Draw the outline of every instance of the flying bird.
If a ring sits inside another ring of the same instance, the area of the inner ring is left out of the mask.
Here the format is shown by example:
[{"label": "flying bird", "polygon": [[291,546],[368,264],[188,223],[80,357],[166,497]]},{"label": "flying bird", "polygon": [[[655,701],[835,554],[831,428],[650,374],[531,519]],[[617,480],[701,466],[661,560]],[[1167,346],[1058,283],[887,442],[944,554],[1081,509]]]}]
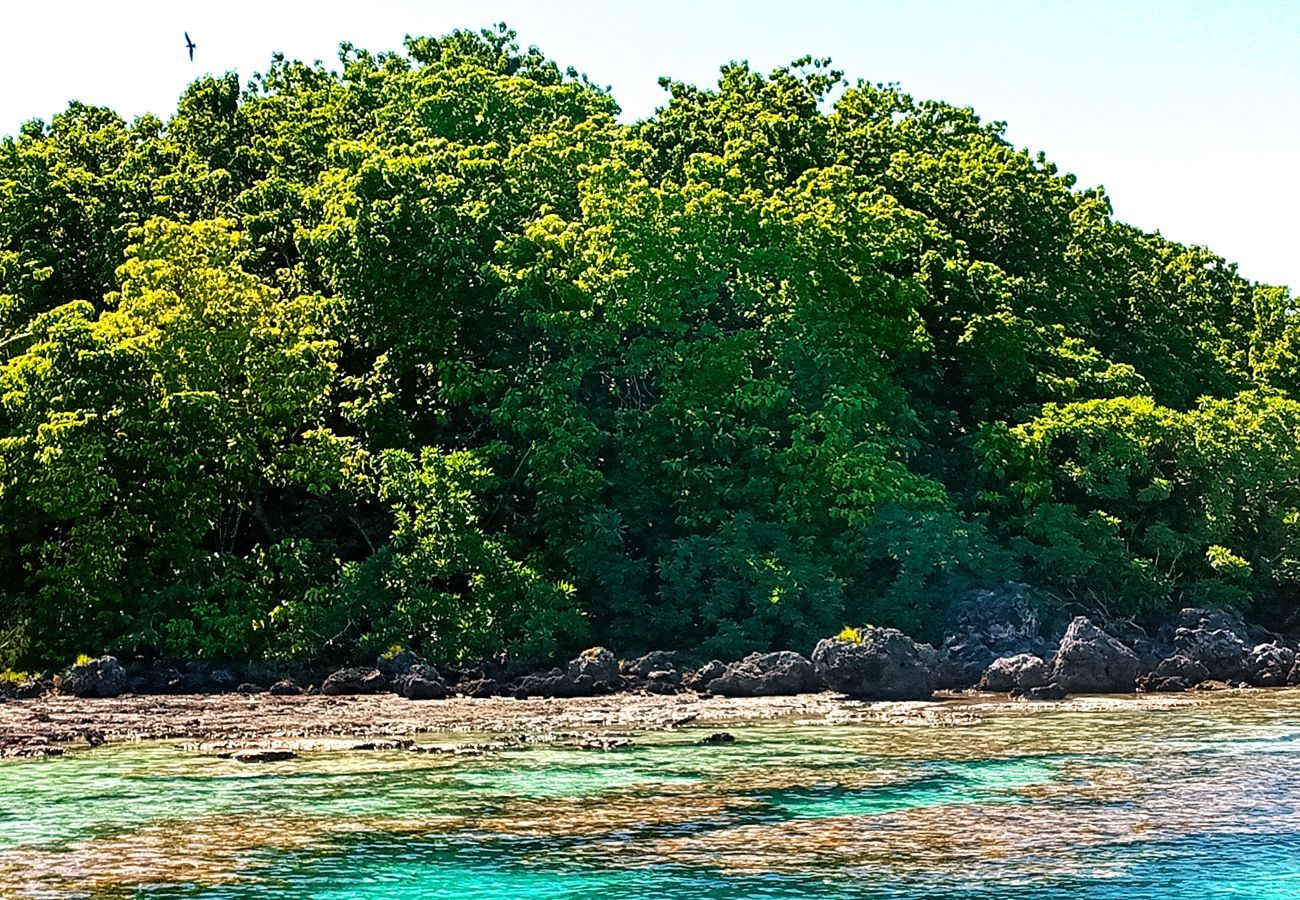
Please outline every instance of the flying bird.
[{"label": "flying bird", "polygon": [[190,61],[193,61],[194,57],[194,51],[197,45],[192,40],[186,31],[184,34]]}]

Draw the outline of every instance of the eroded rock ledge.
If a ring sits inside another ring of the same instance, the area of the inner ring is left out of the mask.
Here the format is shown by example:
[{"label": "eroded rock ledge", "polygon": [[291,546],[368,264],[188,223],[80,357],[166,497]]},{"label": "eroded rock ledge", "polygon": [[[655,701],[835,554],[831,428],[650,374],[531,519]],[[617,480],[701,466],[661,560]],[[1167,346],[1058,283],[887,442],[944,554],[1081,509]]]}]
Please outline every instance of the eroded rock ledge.
[{"label": "eroded rock ledge", "polygon": [[379,659],[374,666],[347,667],[312,677],[280,678],[268,687],[199,662],[158,670],[129,669],[110,656],[76,665],[59,680],[6,687],[0,698],[0,754],[53,756],[63,747],[123,740],[183,737],[390,736],[421,731],[574,728],[593,724],[661,728],[708,710],[713,723],[772,715],[827,714],[846,701],[921,701],[965,691],[994,691],[1025,700],[1054,701],[1072,694],[1170,693],[1238,687],[1281,687],[1300,683],[1296,644],[1224,610],[1184,609],[1144,628],[1132,622],[1095,622],[1084,616],[1053,620],[1016,585],[998,592],[983,592],[959,605],[938,648],[890,628],[865,627],[819,642],[808,657],[791,650],[751,654],[737,661],[690,662],[680,653],[661,650],[623,661],[607,648],[590,648],[563,667],[544,672],[513,672],[498,665],[439,670],[410,651]]}]

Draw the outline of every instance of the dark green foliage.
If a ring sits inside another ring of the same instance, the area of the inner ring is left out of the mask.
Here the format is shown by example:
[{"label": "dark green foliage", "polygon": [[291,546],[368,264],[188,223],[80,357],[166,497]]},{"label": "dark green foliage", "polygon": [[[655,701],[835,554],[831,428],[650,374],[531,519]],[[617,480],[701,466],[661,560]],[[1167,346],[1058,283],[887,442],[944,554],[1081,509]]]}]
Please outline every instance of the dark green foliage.
[{"label": "dark green foliage", "polygon": [[58,661],[76,649],[143,650],[232,659],[344,660],[406,645],[439,660],[548,657],[596,638],[627,651],[671,645],[724,656],[767,647],[803,646],[851,621],[870,621],[934,638],[949,600],[965,586],[1022,577],[1075,604],[1125,613],[1189,601],[1294,607],[1300,572],[1296,305],[1286,290],[1248,284],[1219,258],[1113,222],[1106,197],[1013,146],[972,112],[859,82],[827,102],[843,76],[810,59],[767,76],[730,64],[713,91],[668,81],[669,104],[648,122],[620,126],[611,97],[499,30],[409,40],[405,53],[375,55],[345,45],[339,72],[278,58],[242,90],[234,74],[195,82],[168,123],[78,105],[0,145],[0,650],[8,660]]}]

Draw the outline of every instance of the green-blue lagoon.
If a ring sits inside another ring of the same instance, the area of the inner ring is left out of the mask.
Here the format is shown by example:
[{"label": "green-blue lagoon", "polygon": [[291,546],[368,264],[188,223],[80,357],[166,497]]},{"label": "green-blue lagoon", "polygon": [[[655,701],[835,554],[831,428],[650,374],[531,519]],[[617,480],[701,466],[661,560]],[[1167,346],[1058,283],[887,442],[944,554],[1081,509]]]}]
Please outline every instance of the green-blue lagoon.
[{"label": "green-blue lagoon", "polygon": [[1300,885],[1300,690],[1170,698],[1090,698],[1060,705],[1026,707],[955,700],[963,715],[945,718],[879,714],[881,704],[835,725],[818,718],[734,725],[735,743],[700,744],[711,729],[631,733],[633,747],[609,752],[585,750],[566,740],[514,746],[480,755],[409,751],[304,752],[293,761],[248,765],[169,743],[117,744],[51,759],[0,762],[0,896],[199,898],[387,898],[840,897],[1035,898],[1296,897]]}]

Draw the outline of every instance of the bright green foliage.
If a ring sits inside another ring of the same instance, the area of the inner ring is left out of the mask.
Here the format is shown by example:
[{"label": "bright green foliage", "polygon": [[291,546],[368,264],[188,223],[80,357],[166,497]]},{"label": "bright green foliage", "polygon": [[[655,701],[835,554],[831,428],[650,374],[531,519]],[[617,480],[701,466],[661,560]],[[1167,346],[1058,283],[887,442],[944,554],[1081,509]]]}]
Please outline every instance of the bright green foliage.
[{"label": "bright green foliage", "polygon": [[1020,577],[1081,606],[1128,613],[1182,602],[1253,603],[1289,616],[1297,592],[1299,332],[1289,291],[1246,283],[1221,259],[1112,221],[1107,197],[1014,146],[972,112],[865,83],[848,86],[824,62],[805,59],[768,76],[729,64],[715,90],[666,81],[668,105],[648,121],[622,126],[610,96],[499,30],[409,40],[404,53],[372,54],[345,44],[337,71],[278,58],[242,90],[234,74],[195,82],[167,123],[79,105],[0,144],[0,660],[42,662],[85,648],[255,659],[343,660],[405,646],[441,660],[551,657],[595,638],[628,653],[661,645],[726,655],[764,647],[805,646],[847,621],[872,621],[931,637],[962,587]]},{"label": "bright green foliage", "polygon": [[1125,613],[1177,601],[1246,605],[1255,597],[1274,601],[1294,595],[1299,586],[1300,462],[1295,451],[1300,435],[1300,402],[1253,392],[1225,400],[1208,400],[1185,412],[1158,406],[1148,398],[1120,398],[1046,407],[1036,420],[1008,431],[990,430],[984,444],[987,462],[1003,469],[1009,490],[999,498],[1010,543],[1036,578]]},{"label": "bright green foliage", "polygon": [[487,535],[479,526],[474,492],[492,478],[492,473],[470,452],[442,453],[430,448],[417,460],[404,451],[385,451],[378,461],[373,479],[375,498],[391,510],[392,531],[386,543],[364,559],[346,564],[328,590],[311,590],[271,612],[270,620],[283,628],[303,654],[326,643],[345,641],[379,653],[395,644],[416,649],[439,659],[482,659],[502,651],[525,658],[543,658],[555,652],[559,638],[579,635],[583,626],[571,600],[572,586],[547,582],[534,568],[514,560],[503,541]]},{"label": "bright green foliage", "polygon": [[241,588],[223,585],[256,520],[269,474],[289,484],[306,474],[294,459],[294,446],[327,413],[337,351],[321,330],[327,304],[310,296],[289,299],[239,268],[235,258],[242,240],[229,223],[213,221],[188,226],[155,219],[146,225],[119,271],[121,290],[105,301],[110,310],[96,316],[89,304],[74,301],[32,321],[33,344],[0,371],[0,404],[6,427],[0,442],[0,501],[20,565],[11,569],[15,593],[32,601],[29,614],[37,635],[86,647],[124,629],[170,641],[193,640],[197,628],[228,631],[251,610]]}]

